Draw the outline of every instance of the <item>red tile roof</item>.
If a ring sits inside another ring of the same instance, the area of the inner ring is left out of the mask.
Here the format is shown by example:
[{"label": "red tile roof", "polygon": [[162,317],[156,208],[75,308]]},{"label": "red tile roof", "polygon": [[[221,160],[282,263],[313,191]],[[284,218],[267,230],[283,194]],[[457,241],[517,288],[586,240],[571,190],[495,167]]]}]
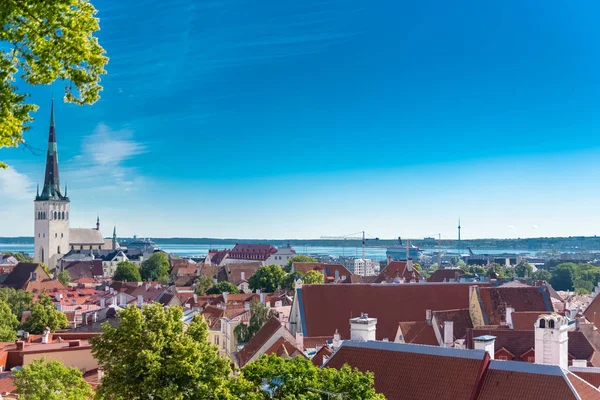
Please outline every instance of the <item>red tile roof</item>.
[{"label": "red tile roof", "polygon": [[266,344],[268,340],[280,330],[285,328],[282,326],[280,321],[275,317],[271,317],[251,339],[237,355],[240,367],[244,365]]},{"label": "red tile roof", "polygon": [[553,311],[547,287],[483,287],[477,289],[480,302],[483,306],[484,317],[487,325],[499,325],[504,322],[503,317],[506,307],[511,307],[516,311],[532,311],[549,312]]},{"label": "red tile roof", "polygon": [[587,320],[594,324],[596,327],[600,329],[600,296],[596,296],[585,310],[583,314]]},{"label": "red tile roof", "polygon": [[311,337],[304,337],[303,340],[304,348],[307,349],[316,348],[320,347],[327,346],[327,342],[332,340],[333,339],[333,335],[329,336]]},{"label": "red tile roof", "polygon": [[581,400],[600,400],[600,392],[597,388],[593,387],[590,383],[575,375],[576,374],[568,373],[567,377],[572,385],[579,396]]},{"label": "red tile roof", "polygon": [[385,282],[390,283],[394,281],[397,277],[404,278],[406,282],[410,282],[412,280],[418,281],[421,280],[421,274],[413,267],[411,272],[407,267],[407,261],[392,261],[381,271],[373,283],[381,283]]},{"label": "red tile roof", "polygon": [[266,261],[269,257],[277,252],[277,249],[273,245],[267,244],[237,244],[231,251],[230,249],[229,259],[251,260],[255,260]]},{"label": "red tile roof", "polygon": [[13,393],[16,389],[16,387],[13,382],[13,373],[11,372],[4,372],[0,373],[0,394],[9,393]]},{"label": "red tile roof", "polygon": [[463,339],[466,337],[467,329],[473,328],[472,319],[471,321],[470,313],[468,308],[464,308],[464,309],[436,311],[433,312],[433,316],[438,325],[440,332],[443,332],[445,321],[453,321],[453,331],[455,340],[458,339]]},{"label": "red tile roof", "polygon": [[[325,282],[346,283],[352,283],[360,278],[359,276],[355,276],[344,266],[340,264],[315,263],[303,262],[295,262],[293,265],[293,270],[303,275],[312,270],[315,270],[323,274],[325,278]],[[338,281],[335,281],[337,271]],[[345,279],[341,280],[343,276]]]},{"label": "red tile roof", "polygon": [[474,391],[480,375],[484,371],[489,359],[484,351],[467,351],[460,349],[394,343],[372,342],[344,342],[324,366],[338,369],[347,364],[364,372],[369,371],[374,373],[374,386],[377,392],[384,394],[388,399],[427,400],[469,400]]},{"label": "red tile roof", "polygon": [[596,388],[600,387],[600,370],[593,368],[583,367],[585,368],[574,368],[570,369],[570,372],[578,376]]},{"label": "red tile roof", "polygon": [[327,346],[322,346],[316,353],[311,360],[312,363],[317,366],[320,367],[326,362],[326,359],[330,358],[333,353],[333,351]]},{"label": "red tile roof", "polygon": [[428,282],[443,282],[458,281],[458,276],[466,273],[462,270],[457,268],[458,269],[439,269],[434,271],[432,275],[428,278]]},{"label": "red tile roof", "polygon": [[516,311],[512,313],[512,320],[514,329],[523,330],[533,329],[536,322],[539,316],[548,312],[532,311],[528,311],[516,312]]},{"label": "red tile roof", "polygon": [[286,337],[282,336],[276,340],[271,347],[266,350],[263,354],[268,354],[266,355],[274,354],[282,358],[286,358],[293,357],[303,353],[296,347],[295,343],[293,343]]},{"label": "red tile roof", "polygon": [[378,318],[376,333],[378,339],[395,337],[399,322],[416,321],[426,320],[426,309],[435,311],[439,310],[468,308],[469,304],[469,288],[474,285],[464,283],[408,283],[404,284],[351,284],[329,285],[303,285],[296,300],[300,302],[301,322],[305,328],[303,332],[305,336],[331,336],[337,329],[343,338],[349,338],[350,330],[349,319],[358,316],[362,313],[368,313],[370,317]]},{"label": "red tile roof", "polygon": [[[432,325],[424,321],[418,321],[416,322],[400,322],[399,327],[402,333],[404,343],[427,345],[437,346],[439,343],[437,339]],[[393,342],[396,339],[390,338]]]}]

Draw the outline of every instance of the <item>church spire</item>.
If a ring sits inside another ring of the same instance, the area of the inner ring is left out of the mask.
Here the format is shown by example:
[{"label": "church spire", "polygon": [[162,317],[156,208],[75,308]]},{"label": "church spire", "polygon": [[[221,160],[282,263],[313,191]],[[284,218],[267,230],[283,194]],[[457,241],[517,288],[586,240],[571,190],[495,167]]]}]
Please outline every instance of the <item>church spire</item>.
[{"label": "church spire", "polygon": [[99,215],[97,216],[96,229],[97,230],[99,231],[100,229],[100,224]]},{"label": "church spire", "polygon": [[67,198],[62,195],[59,178],[58,157],[56,135],[54,111],[54,99],[52,99],[50,121],[48,144],[44,185],[41,195],[36,197],[36,200],[64,200]]},{"label": "church spire", "polygon": [[113,231],[112,244],[112,250],[116,250],[117,248],[117,236],[116,229],[116,225],[115,223]]}]

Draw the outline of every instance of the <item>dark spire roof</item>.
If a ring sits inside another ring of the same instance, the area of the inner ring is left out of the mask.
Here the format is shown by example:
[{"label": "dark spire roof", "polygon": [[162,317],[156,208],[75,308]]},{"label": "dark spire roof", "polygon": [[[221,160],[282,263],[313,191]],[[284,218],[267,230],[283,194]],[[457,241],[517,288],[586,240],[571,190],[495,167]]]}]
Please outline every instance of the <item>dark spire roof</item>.
[{"label": "dark spire roof", "polygon": [[54,102],[52,99],[49,133],[47,157],[44,184],[41,195],[36,196],[36,200],[68,200],[68,198],[62,194],[59,179],[58,154],[57,149],[56,134],[54,112]]}]

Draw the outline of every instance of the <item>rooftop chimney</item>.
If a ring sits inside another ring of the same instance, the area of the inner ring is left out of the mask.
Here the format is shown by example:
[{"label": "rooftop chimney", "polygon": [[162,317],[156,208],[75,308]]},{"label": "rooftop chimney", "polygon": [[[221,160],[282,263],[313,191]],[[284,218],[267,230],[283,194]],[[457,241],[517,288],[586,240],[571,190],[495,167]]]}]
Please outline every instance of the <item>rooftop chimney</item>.
[{"label": "rooftop chimney", "polygon": [[572,362],[572,367],[576,367],[585,368],[589,365],[588,364],[587,360],[583,359],[579,360],[580,359],[573,359]]},{"label": "rooftop chimney", "polygon": [[360,317],[350,319],[351,340],[356,341],[372,341],[376,340],[376,330],[377,318],[369,318],[368,314],[361,313]]},{"label": "rooftop chimney", "polygon": [[103,296],[101,299],[100,297],[100,307],[101,309],[106,308],[106,300]]},{"label": "rooftop chimney", "polygon": [[406,266],[408,271],[411,272],[413,271],[413,263],[412,258],[408,258]]},{"label": "rooftop chimney", "polygon": [[495,351],[495,342],[496,336],[484,335],[480,336],[474,338],[474,348],[480,350],[485,350],[489,355],[492,360],[494,359]]},{"label": "rooftop chimney", "polygon": [[16,344],[16,348],[18,351],[22,351],[24,348],[24,342],[22,341],[16,341],[15,344]]},{"label": "rooftop chimney", "polygon": [[224,303],[226,304],[228,299],[228,294],[230,293],[226,292],[222,292],[222,295]]},{"label": "rooftop chimney", "polygon": [[266,297],[265,293],[260,293],[260,301],[262,304],[266,304]]},{"label": "rooftop chimney", "polygon": [[336,330],[333,337],[333,341],[332,345],[334,350],[340,347],[341,343],[341,340],[340,335],[337,329]]},{"label": "rooftop chimney", "polygon": [[141,287],[143,284],[143,282],[137,282],[138,287]]},{"label": "rooftop chimney", "polygon": [[506,313],[506,317],[505,319],[507,326],[511,328],[512,329],[514,328],[512,318],[512,313],[515,311],[514,308],[510,307],[506,307],[505,311]]},{"label": "rooftop chimney", "polygon": [[245,271],[242,271],[241,274],[241,280],[245,280]]},{"label": "rooftop chimney", "polygon": [[49,343],[50,330],[51,329],[47,328],[43,331],[42,339],[41,337],[42,344],[46,344]]},{"label": "rooftop chimney", "polygon": [[535,326],[535,363],[542,364],[558,365],[564,369],[568,369],[568,319],[558,314],[553,313],[539,316]]},{"label": "rooftop chimney", "polygon": [[137,298],[138,306],[141,307],[142,307],[143,303],[143,295],[139,294],[141,295],[138,295],[138,300]]},{"label": "rooftop chimney", "polygon": [[452,347],[452,346],[454,342],[453,321],[444,321],[444,347]]},{"label": "rooftop chimney", "polygon": [[80,340],[71,340],[73,341],[69,341],[69,347],[79,347],[80,345]]},{"label": "rooftop chimney", "polygon": [[296,332],[296,346],[299,350],[303,352],[304,350],[304,345],[303,334],[300,332]]},{"label": "rooftop chimney", "polygon": [[431,325],[432,317],[432,310],[428,309],[426,311],[426,322],[430,325]]}]

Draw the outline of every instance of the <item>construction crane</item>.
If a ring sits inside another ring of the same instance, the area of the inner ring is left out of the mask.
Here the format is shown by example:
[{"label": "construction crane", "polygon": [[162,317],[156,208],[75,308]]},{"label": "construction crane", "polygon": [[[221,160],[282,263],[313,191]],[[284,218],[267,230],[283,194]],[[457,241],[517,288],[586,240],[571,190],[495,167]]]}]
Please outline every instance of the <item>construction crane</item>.
[{"label": "construction crane", "polygon": [[[323,236],[319,239],[326,240],[362,240],[362,257],[363,261],[366,257],[365,256],[365,251],[366,241],[377,241],[380,239],[378,238],[366,238],[366,234],[365,231],[360,231],[362,232],[358,232],[343,236],[336,237],[334,236]],[[362,233],[362,237],[358,237],[353,235],[357,235]]]}]

